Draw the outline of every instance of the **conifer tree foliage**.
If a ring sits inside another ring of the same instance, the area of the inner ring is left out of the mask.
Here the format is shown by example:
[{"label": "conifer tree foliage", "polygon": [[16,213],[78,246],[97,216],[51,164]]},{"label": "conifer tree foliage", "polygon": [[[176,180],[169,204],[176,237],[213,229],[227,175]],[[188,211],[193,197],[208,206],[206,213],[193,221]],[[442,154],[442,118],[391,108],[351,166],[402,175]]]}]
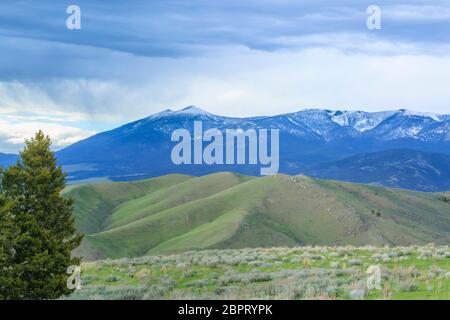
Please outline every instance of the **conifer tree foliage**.
[{"label": "conifer tree foliage", "polygon": [[80,259],[71,256],[71,251],[80,244],[82,237],[76,233],[73,215],[73,200],[61,197],[61,192],[65,186],[65,175],[62,170],[57,164],[54,154],[50,149],[51,143],[50,138],[39,131],[34,138],[27,140],[16,164],[5,170],[0,171],[0,299],[53,299],[72,292],[67,287],[66,283],[68,278],[67,269],[70,265],[79,265]]}]

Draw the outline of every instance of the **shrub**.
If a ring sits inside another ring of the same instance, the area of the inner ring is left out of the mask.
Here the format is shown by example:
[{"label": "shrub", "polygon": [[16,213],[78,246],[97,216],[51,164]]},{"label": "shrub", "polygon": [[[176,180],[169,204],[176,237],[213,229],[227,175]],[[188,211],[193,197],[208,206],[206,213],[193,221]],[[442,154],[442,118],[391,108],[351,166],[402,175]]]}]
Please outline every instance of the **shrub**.
[{"label": "shrub", "polygon": [[121,278],[117,276],[113,275],[109,276],[104,280],[107,282],[117,282],[121,280]]},{"label": "shrub", "polygon": [[187,284],[188,286],[199,287],[204,287],[208,285],[209,283],[208,279],[200,279],[192,281]]},{"label": "shrub", "polygon": [[94,275],[82,275],[81,278],[81,284],[83,285],[88,284],[98,279],[98,277]]},{"label": "shrub", "polygon": [[363,289],[354,289],[349,291],[349,298],[353,300],[359,300],[364,299],[364,298],[366,295],[366,291]]},{"label": "shrub", "polygon": [[336,269],[338,269],[340,266],[339,262],[334,262],[334,261],[330,263],[330,267]]},{"label": "shrub", "polygon": [[352,266],[357,266],[362,265],[362,261],[359,259],[351,259],[350,261],[349,259],[349,264]]},{"label": "shrub", "polygon": [[407,281],[403,281],[398,284],[398,290],[401,292],[412,292],[417,291],[418,287],[418,286],[415,282],[408,280]]}]

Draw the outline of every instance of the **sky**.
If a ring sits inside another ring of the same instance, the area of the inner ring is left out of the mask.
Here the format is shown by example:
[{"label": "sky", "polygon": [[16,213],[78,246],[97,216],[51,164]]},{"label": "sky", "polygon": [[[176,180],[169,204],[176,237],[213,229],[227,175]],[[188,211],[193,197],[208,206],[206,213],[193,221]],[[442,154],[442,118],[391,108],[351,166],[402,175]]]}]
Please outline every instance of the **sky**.
[{"label": "sky", "polygon": [[[64,0],[1,0],[0,5],[0,152],[15,153],[23,146],[23,141],[40,128],[52,136],[56,150],[94,134],[169,108],[177,110],[190,105],[195,105],[212,113],[238,117],[279,114],[309,108],[374,111],[404,108],[423,112],[450,113],[450,0],[371,1],[359,0],[161,0],[144,1]],[[66,26],[68,5],[78,5],[81,11],[81,29],[69,30]],[[367,9],[371,4],[381,8],[381,30],[367,29]]]}]

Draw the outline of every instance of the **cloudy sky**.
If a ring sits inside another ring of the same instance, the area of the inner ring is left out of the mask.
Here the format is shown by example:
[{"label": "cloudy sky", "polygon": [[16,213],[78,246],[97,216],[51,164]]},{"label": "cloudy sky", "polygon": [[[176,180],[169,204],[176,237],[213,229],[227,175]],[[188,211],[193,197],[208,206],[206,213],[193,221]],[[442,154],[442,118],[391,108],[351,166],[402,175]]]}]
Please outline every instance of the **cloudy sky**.
[{"label": "cloudy sky", "polygon": [[[404,108],[425,112],[450,113],[450,0],[375,1],[353,0],[163,0],[142,1],[86,0],[58,1],[44,0],[1,0],[0,5],[0,152],[16,152],[22,145],[23,139],[41,127],[53,137],[57,149],[93,134],[168,108],[177,109],[190,105],[196,105],[213,113],[237,116],[278,114],[308,108],[321,108],[371,111]],[[66,29],[67,6],[77,4],[81,10],[81,30]],[[367,30],[368,5],[376,5],[381,8],[382,30]]]}]

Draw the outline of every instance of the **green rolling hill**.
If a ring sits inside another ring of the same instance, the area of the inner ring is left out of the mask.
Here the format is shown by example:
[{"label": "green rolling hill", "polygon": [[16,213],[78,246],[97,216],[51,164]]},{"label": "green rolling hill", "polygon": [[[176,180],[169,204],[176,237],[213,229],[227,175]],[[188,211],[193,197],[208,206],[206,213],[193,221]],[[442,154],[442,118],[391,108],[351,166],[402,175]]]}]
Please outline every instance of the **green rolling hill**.
[{"label": "green rolling hill", "polygon": [[86,235],[81,246],[74,252],[87,260],[128,257],[202,249],[308,245],[401,245],[434,243],[447,245],[450,241],[450,204],[443,200],[443,194],[423,193],[333,181],[319,180],[303,176],[291,176],[279,175],[263,177],[248,177],[230,173],[219,173],[201,177],[194,177],[183,175],[169,175],[141,181],[70,186],[65,191],[65,196],[75,199],[75,213],[77,228]]}]

